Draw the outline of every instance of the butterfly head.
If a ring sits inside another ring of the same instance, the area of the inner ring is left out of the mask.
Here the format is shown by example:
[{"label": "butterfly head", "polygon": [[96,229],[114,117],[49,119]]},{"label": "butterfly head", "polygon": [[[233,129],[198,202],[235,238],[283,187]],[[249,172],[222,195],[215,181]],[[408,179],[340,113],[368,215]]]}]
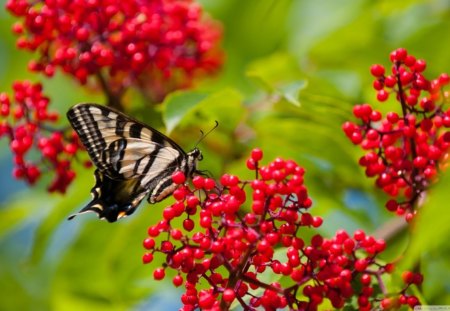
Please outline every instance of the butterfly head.
[{"label": "butterfly head", "polygon": [[194,160],[199,161],[203,160],[203,156],[200,150],[196,146],[192,151],[188,153],[188,156],[192,158]]},{"label": "butterfly head", "polygon": [[197,162],[203,160],[203,156],[201,151],[196,146],[194,149],[187,154],[187,165],[189,173],[189,175],[194,172],[196,171]]}]

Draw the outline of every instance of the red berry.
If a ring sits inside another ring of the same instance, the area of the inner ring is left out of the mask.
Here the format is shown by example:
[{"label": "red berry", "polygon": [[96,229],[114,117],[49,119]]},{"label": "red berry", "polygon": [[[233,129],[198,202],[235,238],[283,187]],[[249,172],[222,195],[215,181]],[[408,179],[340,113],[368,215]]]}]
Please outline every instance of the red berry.
[{"label": "red berry", "polygon": [[383,102],[387,100],[389,96],[389,93],[388,92],[384,90],[381,90],[377,92],[377,100],[381,102]]},{"label": "red berry", "polygon": [[368,264],[368,263],[366,259],[358,259],[357,261],[356,259],[354,266],[355,266],[355,270],[361,272],[365,270],[367,268]]},{"label": "red berry", "polygon": [[371,281],[371,275],[369,274],[363,274],[361,277],[361,282],[362,284],[367,286],[370,285]]},{"label": "red berry", "polygon": [[380,90],[384,88],[384,84],[382,80],[374,80],[373,84],[373,88],[376,90]]},{"label": "red berry", "polygon": [[196,189],[202,189],[204,186],[204,181],[205,179],[201,176],[195,176],[194,178],[193,176],[192,182]]},{"label": "red berry", "polygon": [[386,87],[387,87],[391,88],[395,86],[397,82],[396,77],[392,76],[387,76],[384,81]]},{"label": "red berry", "polygon": [[353,144],[360,144],[362,142],[363,138],[361,134],[362,133],[356,132],[354,132],[351,136],[351,140]]},{"label": "red berry", "polygon": [[426,62],[423,60],[419,59],[415,62],[414,69],[417,72],[423,72],[426,68]]},{"label": "red berry", "polygon": [[354,237],[356,241],[360,241],[364,240],[366,236],[363,230],[356,230],[354,233]]},{"label": "red berry", "polygon": [[183,232],[182,234],[181,230],[177,229],[172,229],[170,232],[170,236],[175,240],[180,240],[183,236]]},{"label": "red berry", "polygon": [[370,120],[375,122],[380,121],[382,117],[381,112],[375,110],[373,111],[372,112],[370,116]]},{"label": "red berry", "polygon": [[380,65],[376,64],[374,65],[372,65],[370,70],[372,75],[376,77],[380,77],[384,75],[385,71],[384,67]]},{"label": "red berry", "polygon": [[252,158],[248,158],[250,159],[247,159],[246,164],[247,168],[250,170],[255,170],[256,168],[256,163]]},{"label": "red berry", "polygon": [[405,85],[411,82],[413,78],[413,74],[411,72],[405,71],[401,73],[400,77],[400,81]]},{"label": "red berry", "polygon": [[387,273],[392,273],[395,269],[395,265],[391,263],[389,263],[385,265],[384,268]]},{"label": "red berry", "polygon": [[406,59],[407,55],[407,50],[403,48],[398,48],[398,49],[392,52],[391,55],[391,61],[397,61],[402,62]]},{"label": "red berry", "polygon": [[260,161],[262,159],[263,155],[263,153],[261,149],[257,148],[256,148],[251,151],[251,159],[252,159],[256,162]]},{"label": "red berry", "polygon": [[446,73],[444,73],[440,75],[438,79],[439,80],[439,84],[442,86],[443,86],[447,85],[450,81],[450,76]]},{"label": "red berry", "polygon": [[413,165],[418,168],[425,168],[428,162],[427,158],[426,157],[418,156],[413,160]]},{"label": "red berry", "polygon": [[407,55],[404,61],[405,65],[409,67],[413,67],[415,65],[416,61],[415,57],[411,55]]},{"label": "red berry", "polygon": [[160,280],[164,279],[165,275],[165,269],[163,268],[158,268],[154,270],[153,276],[155,280]]},{"label": "red berry", "polygon": [[395,212],[396,211],[398,207],[398,203],[394,199],[390,199],[385,205],[388,210],[392,212]]},{"label": "red berry", "polygon": [[153,254],[151,253],[145,253],[142,258],[144,264],[147,264],[153,261]]},{"label": "red berry", "polygon": [[410,271],[404,271],[402,274],[402,278],[405,284],[409,284],[413,282],[414,277],[414,273]]},{"label": "red berry", "polygon": [[177,171],[172,174],[172,179],[175,184],[182,184],[186,181],[186,177],[184,173],[181,171]]},{"label": "red berry", "polygon": [[381,302],[380,304],[383,310],[386,310],[392,307],[393,303],[393,301],[389,298],[384,298]]},{"label": "red berry", "polygon": [[213,305],[215,300],[213,295],[205,290],[202,290],[200,293],[198,303],[200,308],[203,309],[208,309],[212,308]]},{"label": "red berry", "polygon": [[415,273],[413,277],[412,283],[416,284],[417,285],[421,285],[423,281],[423,275],[419,273]]},{"label": "red berry", "polygon": [[152,226],[148,228],[148,232],[147,230],[149,236],[153,237],[157,237],[160,233],[158,226],[154,225],[156,226]]},{"label": "red berry", "polygon": [[149,250],[154,248],[155,244],[155,242],[153,238],[148,238],[144,240],[143,244],[146,249],[150,249]]},{"label": "red berry", "polygon": [[213,179],[209,178],[205,178],[204,181],[204,189],[207,190],[212,190],[215,186],[215,181]]},{"label": "red berry", "polygon": [[407,96],[405,100],[408,105],[410,106],[414,106],[418,103],[418,99],[417,96],[413,95],[408,95],[410,96]]},{"label": "red berry", "polygon": [[235,298],[235,293],[233,289],[228,288],[224,290],[223,295],[223,300],[228,303],[232,303]]},{"label": "red berry", "polygon": [[173,278],[172,282],[176,288],[177,287],[178,287],[182,285],[183,281],[183,277],[179,275],[177,275]]},{"label": "red berry", "polygon": [[413,308],[418,305],[420,304],[418,298],[414,296],[409,296],[407,300],[407,304],[412,308]]},{"label": "red berry", "polygon": [[322,217],[316,216],[314,216],[312,220],[312,226],[315,228],[317,228],[321,226],[323,222],[323,221]]}]

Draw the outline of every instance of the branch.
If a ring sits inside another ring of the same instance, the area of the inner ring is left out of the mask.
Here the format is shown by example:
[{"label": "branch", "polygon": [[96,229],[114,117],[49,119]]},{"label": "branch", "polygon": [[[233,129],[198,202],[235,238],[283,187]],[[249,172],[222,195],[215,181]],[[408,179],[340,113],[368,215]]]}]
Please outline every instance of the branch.
[{"label": "branch", "polygon": [[116,92],[113,91],[109,86],[105,78],[100,71],[96,75],[100,85],[105,94],[107,98],[107,100],[106,105],[110,107],[114,108],[120,111],[123,111],[123,105],[121,101],[122,96],[124,92],[123,89]]}]

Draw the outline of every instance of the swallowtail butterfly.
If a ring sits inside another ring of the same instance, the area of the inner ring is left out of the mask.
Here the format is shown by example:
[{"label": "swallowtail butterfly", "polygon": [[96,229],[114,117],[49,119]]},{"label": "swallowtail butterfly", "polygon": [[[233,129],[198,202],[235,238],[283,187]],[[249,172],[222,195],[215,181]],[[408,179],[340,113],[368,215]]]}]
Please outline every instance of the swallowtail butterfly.
[{"label": "swallowtail butterfly", "polygon": [[68,118],[96,167],[95,176],[96,182],[91,191],[93,199],[79,212],[69,217],[70,220],[77,215],[88,212],[96,212],[99,218],[112,222],[133,213],[144,198],[148,195],[148,203],[154,203],[159,202],[171,194],[178,186],[172,182],[172,174],[176,171],[182,171],[188,178],[197,172],[196,163],[203,158],[199,149],[195,148],[188,153],[172,140],[158,131],[114,109],[96,104],[84,103],[73,106],[67,113]]}]

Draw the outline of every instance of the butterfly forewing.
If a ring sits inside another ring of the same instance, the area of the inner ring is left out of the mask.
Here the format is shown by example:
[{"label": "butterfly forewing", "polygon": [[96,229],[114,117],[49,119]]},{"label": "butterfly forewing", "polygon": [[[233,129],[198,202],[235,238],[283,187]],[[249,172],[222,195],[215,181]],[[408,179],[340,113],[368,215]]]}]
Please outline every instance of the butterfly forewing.
[{"label": "butterfly forewing", "polygon": [[172,193],[176,187],[173,183],[171,177],[173,172],[180,170],[190,177],[196,170],[196,162],[202,156],[197,148],[187,154],[173,141],[158,131],[111,108],[94,104],[78,104],[71,108],[67,114],[69,121],[77,133],[96,167],[96,183],[91,192],[94,199],[79,213],[90,211],[96,212],[100,218],[105,218],[109,221],[114,221],[123,216],[131,214],[147,194],[149,203],[154,203],[160,201]]},{"label": "butterfly forewing", "polygon": [[113,177],[120,174],[121,161],[132,161],[129,157],[138,159],[152,154],[157,156],[162,148],[167,149],[161,156],[169,154],[171,159],[185,156],[185,152],[175,143],[161,133],[119,112],[103,106],[92,104],[79,104],[70,109],[67,115],[70,122],[82,141],[95,165],[102,171]]}]

